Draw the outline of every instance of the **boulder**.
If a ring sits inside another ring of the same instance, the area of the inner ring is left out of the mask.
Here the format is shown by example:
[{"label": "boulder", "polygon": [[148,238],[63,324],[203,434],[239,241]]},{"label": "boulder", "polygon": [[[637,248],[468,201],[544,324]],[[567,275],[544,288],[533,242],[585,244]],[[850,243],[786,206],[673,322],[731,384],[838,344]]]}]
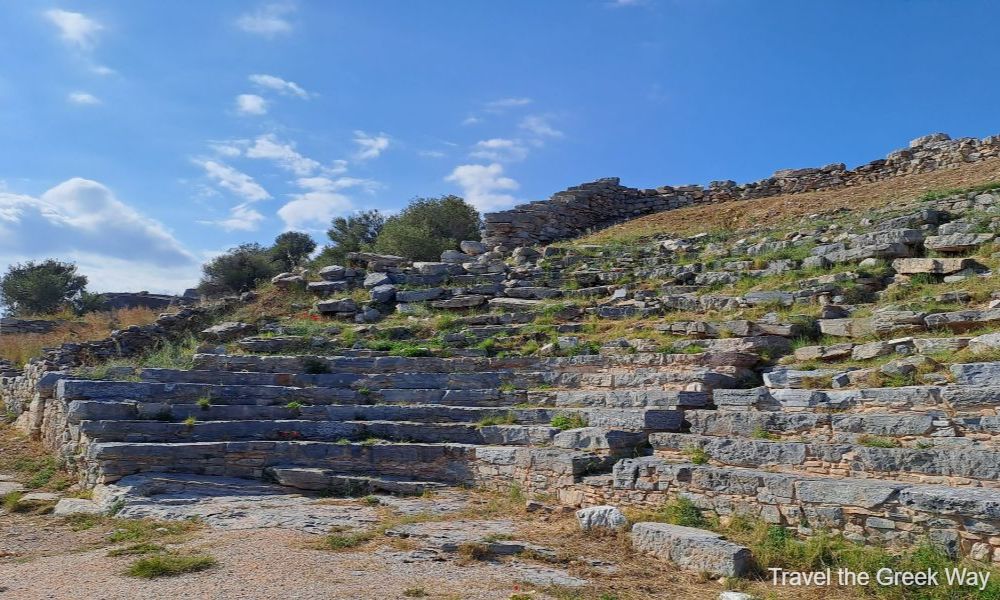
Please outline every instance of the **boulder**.
[{"label": "boulder", "polygon": [[514,287],[506,289],[505,295],[512,298],[531,299],[539,300],[559,297],[563,294],[560,289],[545,287]]},{"label": "boulder", "polygon": [[631,533],[632,544],[637,551],[655,556],[672,562],[683,569],[730,577],[741,576],[751,569],[751,553],[747,548],[726,540],[720,535],[712,532],[694,528],[662,523],[643,522],[634,524]]},{"label": "boulder", "polygon": [[321,278],[325,281],[339,281],[344,279],[346,272],[345,267],[337,265],[330,265],[319,270],[318,273]]},{"label": "boulder", "polygon": [[99,515],[103,513],[101,507],[96,503],[88,499],[74,498],[61,498],[54,507],[52,515],[58,517],[67,517],[77,515]]},{"label": "boulder", "polygon": [[473,260],[474,256],[454,250],[445,250],[441,255],[441,262],[451,264],[459,264]]},{"label": "boulder", "polygon": [[431,302],[431,308],[448,309],[467,308],[479,306],[486,301],[486,297],[479,295],[461,295],[446,299]]},{"label": "boulder", "polygon": [[392,282],[391,278],[386,273],[378,272],[368,273],[363,282],[363,288],[370,289],[380,285],[391,284]]},{"label": "boulder", "polygon": [[396,287],[390,284],[381,284],[370,289],[371,301],[379,303],[388,303],[394,301],[397,292]]},{"label": "boulder", "polygon": [[207,341],[219,343],[227,343],[257,332],[257,327],[251,324],[240,322],[225,322],[208,328],[200,332],[200,337]]},{"label": "boulder", "polygon": [[356,313],[358,310],[358,305],[353,299],[348,298],[344,299],[337,299],[322,301],[316,303],[316,308],[319,312],[324,314],[349,313]]},{"label": "boulder", "polygon": [[487,247],[482,242],[467,240],[460,242],[460,248],[462,252],[471,255],[479,255],[487,252]]},{"label": "boulder", "polygon": [[448,263],[442,262],[414,262],[412,266],[419,274],[426,275],[443,275],[448,273],[449,266]]},{"label": "boulder", "polygon": [[974,261],[964,258],[900,258],[892,261],[892,268],[900,275],[924,274],[947,275],[958,272],[973,266]]},{"label": "boulder", "polygon": [[308,282],[307,287],[308,291],[319,296],[325,296],[334,293],[348,291],[348,282],[341,280],[336,281]]},{"label": "boulder", "polygon": [[409,303],[410,302],[422,302],[437,299],[444,295],[444,289],[439,287],[411,290],[398,290],[396,293],[396,300],[399,302]]},{"label": "boulder", "polygon": [[587,531],[597,529],[618,530],[627,527],[627,520],[624,514],[617,507],[606,505],[586,508],[576,511],[576,516],[582,530]]},{"label": "boulder", "polygon": [[948,235],[929,236],[925,240],[925,247],[931,250],[942,252],[962,252],[972,250],[983,244],[993,240],[995,235],[986,233],[956,233]]},{"label": "boulder", "polygon": [[271,279],[271,283],[280,289],[306,288],[306,281],[304,277],[298,274],[292,273],[282,273],[275,276]]}]

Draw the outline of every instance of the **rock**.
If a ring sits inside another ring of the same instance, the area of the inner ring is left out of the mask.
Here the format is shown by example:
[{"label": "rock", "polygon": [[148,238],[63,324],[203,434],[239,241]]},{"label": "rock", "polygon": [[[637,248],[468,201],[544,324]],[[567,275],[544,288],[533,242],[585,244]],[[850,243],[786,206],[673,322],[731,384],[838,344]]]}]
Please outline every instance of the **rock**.
[{"label": "rock", "polygon": [[298,274],[292,273],[282,273],[275,276],[271,279],[271,283],[280,289],[289,290],[287,289],[301,288],[305,288],[306,284],[306,281],[304,277]]},{"label": "rock", "polygon": [[461,251],[470,255],[478,255],[483,254],[487,251],[487,247],[482,242],[476,241],[460,241],[460,247]]},{"label": "rock", "polygon": [[16,482],[10,481],[0,481],[0,497],[1,497],[14,492],[20,492],[24,491],[25,487],[21,484]]},{"label": "rock", "polygon": [[653,555],[659,558],[671,561],[683,569],[731,577],[740,576],[748,572],[751,567],[751,554],[749,549],[723,539],[721,535],[695,528],[659,523],[642,522],[634,525],[631,532],[633,546],[637,551]]},{"label": "rock", "polygon": [[844,343],[827,346],[806,346],[798,348],[794,352],[795,360],[805,362],[814,360],[833,361],[842,360],[850,357],[855,344],[849,343]]},{"label": "rock", "polygon": [[968,341],[968,348],[974,352],[987,352],[1000,348],[1000,333],[990,333],[974,337]]},{"label": "rock", "polygon": [[922,274],[949,275],[973,266],[974,261],[964,258],[900,258],[892,261],[892,267],[900,275]]},{"label": "rock", "polygon": [[318,271],[318,275],[325,281],[339,281],[344,279],[346,272],[345,267],[337,265],[329,265],[331,266],[324,267]]},{"label": "rock", "polygon": [[399,268],[409,264],[410,261],[404,257],[364,252],[351,252],[347,254],[347,260],[349,265],[365,265],[369,271],[380,272],[391,269]]},{"label": "rock", "polygon": [[443,275],[448,273],[449,263],[439,262],[414,262],[412,266],[419,274],[426,275]]},{"label": "rock", "polygon": [[218,343],[227,343],[255,333],[257,332],[257,327],[248,323],[238,322],[225,322],[201,331],[200,336],[206,341]]},{"label": "rock", "polygon": [[392,282],[391,278],[385,273],[378,272],[368,273],[363,282],[363,287],[368,289],[383,285],[391,284]]},{"label": "rock", "polygon": [[370,289],[371,301],[379,303],[389,303],[395,300],[397,291],[396,287],[390,284],[381,284]]},{"label": "rock", "polygon": [[735,591],[724,591],[720,593],[718,600],[755,600],[754,596],[747,593]]},{"label": "rock", "polygon": [[584,427],[560,432],[552,440],[552,445],[559,448],[586,450],[608,450],[617,451],[634,449],[646,443],[646,436],[639,432],[633,432],[595,427]]},{"label": "rock", "polygon": [[431,288],[408,290],[398,290],[396,293],[396,300],[399,302],[409,303],[410,302],[423,302],[438,299],[444,295],[445,290],[440,287],[433,287]]},{"label": "rock", "polygon": [[513,312],[531,311],[544,303],[540,300],[536,300],[512,298],[494,298],[489,300],[490,307]]},{"label": "rock", "polygon": [[320,282],[308,282],[307,287],[308,291],[319,296],[325,296],[333,293],[344,292],[348,290],[348,283],[345,281],[322,281]]},{"label": "rock", "polygon": [[830,267],[832,263],[826,258],[822,256],[811,256],[804,258],[801,265],[803,269],[826,269]]},{"label": "rock", "polygon": [[486,297],[479,295],[464,295],[462,296],[457,296],[447,299],[434,301],[430,303],[432,308],[447,309],[467,308],[479,306],[486,302]]},{"label": "rock", "polygon": [[352,314],[358,312],[358,305],[353,299],[347,298],[345,299],[336,299],[317,302],[315,306],[319,312],[325,314],[350,313]]},{"label": "rock", "polygon": [[545,287],[516,287],[508,288],[505,292],[506,297],[525,299],[534,299],[539,300],[559,297],[562,295],[562,291],[558,289]]},{"label": "rock", "polygon": [[53,515],[59,517],[64,517],[76,515],[101,515],[103,511],[100,506],[91,500],[76,498],[62,498],[57,503],[53,510]]},{"label": "rock", "polygon": [[983,244],[993,240],[995,235],[986,233],[979,234],[971,233],[957,233],[948,235],[928,236],[925,240],[925,247],[931,250],[942,252],[962,252],[972,250]]},{"label": "rock", "polygon": [[474,256],[454,250],[445,250],[441,255],[441,262],[451,264],[459,264],[473,260]]},{"label": "rock", "polygon": [[616,530],[625,528],[627,525],[627,520],[625,516],[617,507],[605,505],[586,508],[576,511],[576,516],[582,530],[587,531],[594,529],[601,529]]}]

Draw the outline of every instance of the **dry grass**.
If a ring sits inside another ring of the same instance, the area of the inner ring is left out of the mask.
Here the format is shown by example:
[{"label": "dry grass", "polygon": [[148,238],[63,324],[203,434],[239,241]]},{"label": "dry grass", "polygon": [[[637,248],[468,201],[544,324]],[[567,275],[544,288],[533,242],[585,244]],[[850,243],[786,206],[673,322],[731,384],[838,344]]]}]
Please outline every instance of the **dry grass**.
[{"label": "dry grass", "polygon": [[160,313],[146,308],[132,308],[106,312],[90,313],[78,318],[71,313],[34,317],[41,319],[67,319],[64,323],[51,332],[44,334],[0,335],[0,359],[6,359],[18,365],[23,365],[32,358],[39,356],[44,348],[52,348],[68,342],[80,342],[101,340],[107,338],[112,331],[135,325],[149,324],[156,320]]},{"label": "dry grass", "polygon": [[805,193],[685,208],[658,213],[617,225],[576,240],[577,244],[597,244],[615,242],[625,242],[658,235],[686,235],[715,230],[734,231],[756,227],[762,224],[772,225],[814,214],[827,214],[840,210],[862,211],[904,201],[913,202],[927,192],[963,188],[985,183],[1000,181],[1000,158],[964,165],[957,168],[913,175],[835,190]]},{"label": "dry grass", "polygon": [[70,478],[64,467],[56,461],[52,453],[40,443],[31,439],[15,430],[12,426],[0,423],[0,472],[14,475],[16,479],[30,488],[53,490],[62,490],[70,485]]}]

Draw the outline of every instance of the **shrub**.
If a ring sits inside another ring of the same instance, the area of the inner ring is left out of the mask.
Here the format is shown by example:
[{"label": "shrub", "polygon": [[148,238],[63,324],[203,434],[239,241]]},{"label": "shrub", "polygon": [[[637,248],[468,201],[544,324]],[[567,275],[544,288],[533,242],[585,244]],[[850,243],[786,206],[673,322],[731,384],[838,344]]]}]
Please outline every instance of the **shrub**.
[{"label": "shrub", "polygon": [[272,262],[283,271],[288,271],[302,264],[315,249],[316,245],[315,241],[306,233],[290,231],[279,234],[269,252]]},{"label": "shrub", "polygon": [[278,273],[277,265],[273,262],[270,250],[256,243],[248,243],[231,249],[221,255],[214,258],[202,267],[203,275],[199,288],[205,296],[220,296],[228,294],[235,294],[250,290]]},{"label": "shrub", "polygon": [[373,539],[374,535],[371,531],[363,531],[359,532],[335,532],[328,535],[325,542],[326,546],[330,549],[337,550],[341,550],[353,548]]},{"label": "shrub", "polygon": [[857,440],[858,444],[868,447],[881,448],[895,448],[900,447],[900,441],[891,438],[869,435],[858,436]]},{"label": "shrub", "polygon": [[473,207],[457,196],[445,196],[438,198],[419,198],[410,203],[402,212],[386,220],[374,243],[374,251],[403,256],[414,260],[437,261],[444,250],[455,249],[461,240],[477,238],[480,225],[479,213]]},{"label": "shrub", "polygon": [[346,260],[346,255],[350,252],[358,252],[369,248],[374,243],[385,223],[385,217],[377,210],[371,210],[357,213],[346,217],[339,217],[333,220],[327,235],[333,245],[326,245],[314,262],[317,267],[335,264],[343,264]]},{"label": "shrub", "polygon": [[517,423],[517,416],[513,411],[509,411],[502,415],[493,415],[482,418],[477,423],[477,427],[483,427],[501,425],[512,425]]},{"label": "shrub", "polygon": [[707,464],[710,459],[710,454],[701,448],[692,446],[684,448],[684,452],[692,463],[698,465]]},{"label": "shrub", "polygon": [[201,554],[164,553],[142,558],[132,563],[125,573],[130,576],[149,579],[153,578],[178,575],[186,573],[205,570],[216,565],[218,561],[209,555]]},{"label": "shrub", "polygon": [[38,263],[32,261],[10,265],[0,280],[0,302],[15,314],[49,314],[57,311],[83,292],[87,282],[87,277],[77,274],[77,268],[74,264],[61,262],[49,259]]},{"label": "shrub", "polygon": [[579,414],[564,414],[553,417],[551,422],[551,426],[562,430],[566,430],[587,427],[587,422],[585,417]]},{"label": "shrub", "polygon": [[690,499],[682,497],[677,497],[666,504],[661,510],[663,517],[666,522],[671,524],[692,527],[706,527],[708,523],[701,511]]}]

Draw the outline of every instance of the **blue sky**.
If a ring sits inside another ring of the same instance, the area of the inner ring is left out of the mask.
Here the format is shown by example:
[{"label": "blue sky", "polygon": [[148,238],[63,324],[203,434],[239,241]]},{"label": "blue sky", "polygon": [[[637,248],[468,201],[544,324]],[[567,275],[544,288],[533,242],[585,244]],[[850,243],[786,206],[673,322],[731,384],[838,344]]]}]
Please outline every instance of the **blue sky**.
[{"label": "blue sky", "polygon": [[264,1],[163,2],[163,0],[3,2],[0,23],[0,269],[13,262],[50,257],[76,261],[97,290],[178,291],[196,282],[203,260],[244,241],[268,242],[284,229],[308,230],[320,241],[329,218],[362,209],[399,210],[413,197],[458,193],[486,212],[541,198],[571,185],[611,175],[635,187],[763,178],[777,169],[846,162],[850,167],[884,155],[916,136],[935,131],[976,138],[999,132],[997,93],[1000,55],[987,27],[1000,18],[1000,4],[983,1],[581,0]]}]

